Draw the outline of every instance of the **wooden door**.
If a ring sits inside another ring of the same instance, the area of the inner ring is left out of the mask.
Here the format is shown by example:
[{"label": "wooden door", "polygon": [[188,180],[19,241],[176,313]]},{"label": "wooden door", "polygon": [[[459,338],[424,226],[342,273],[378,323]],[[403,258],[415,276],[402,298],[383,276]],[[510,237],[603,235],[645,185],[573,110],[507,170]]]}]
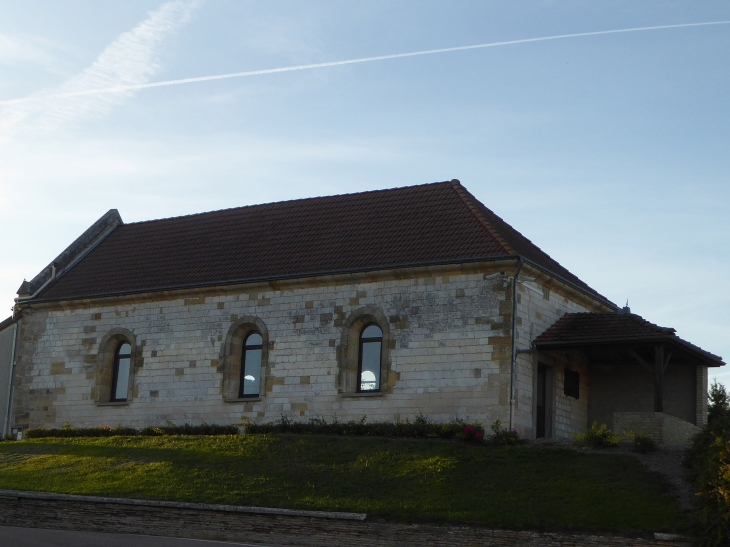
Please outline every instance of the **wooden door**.
[{"label": "wooden door", "polygon": [[547,400],[547,366],[542,364],[538,364],[537,379],[536,406],[537,413],[536,422],[536,438],[546,437]]}]

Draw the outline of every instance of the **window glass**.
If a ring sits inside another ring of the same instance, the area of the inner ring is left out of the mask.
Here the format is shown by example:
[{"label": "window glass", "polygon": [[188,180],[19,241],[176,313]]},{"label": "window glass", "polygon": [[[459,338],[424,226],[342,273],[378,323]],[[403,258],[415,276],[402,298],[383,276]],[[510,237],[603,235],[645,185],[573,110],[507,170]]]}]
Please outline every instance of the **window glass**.
[{"label": "window glass", "polygon": [[239,396],[243,397],[248,396],[258,396],[260,393],[260,387],[263,337],[258,333],[252,333],[246,339],[242,357],[242,370]]},{"label": "window glass", "polygon": [[127,400],[127,395],[129,378],[130,364],[130,358],[120,358],[118,363],[116,387],[114,395],[115,400]]},{"label": "window glass", "polygon": [[245,354],[244,372],[242,384],[242,395],[259,395],[260,391],[260,376],[262,353],[262,349],[246,349]]},{"label": "window glass", "polygon": [[363,338],[382,338],[382,332],[380,328],[376,325],[370,325],[364,329],[361,336]]},{"label": "window glass", "polygon": [[131,344],[124,342],[119,347],[115,357],[112,392],[112,401],[126,401],[128,397],[128,390],[131,362]]},{"label": "window glass", "polygon": [[261,335],[257,333],[252,333],[254,334],[249,335],[247,339],[246,340],[246,346],[258,346],[262,345],[263,341]]},{"label": "window glass", "polygon": [[361,364],[360,391],[367,391],[378,390],[380,385],[380,368],[381,346],[381,340],[369,342],[362,342],[361,353]]}]

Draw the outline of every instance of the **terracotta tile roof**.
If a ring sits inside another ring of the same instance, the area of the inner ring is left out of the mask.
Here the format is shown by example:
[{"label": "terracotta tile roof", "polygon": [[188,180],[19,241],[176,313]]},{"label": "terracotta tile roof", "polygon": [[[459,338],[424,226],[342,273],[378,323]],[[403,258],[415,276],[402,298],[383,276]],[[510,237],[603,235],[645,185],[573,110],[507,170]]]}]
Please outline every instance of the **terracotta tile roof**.
[{"label": "terracotta tile roof", "polygon": [[642,339],[662,337],[675,335],[675,329],[659,326],[652,323],[635,314],[603,313],[571,313],[565,315],[534,340],[536,344],[580,341]]},{"label": "terracotta tile roof", "polygon": [[38,296],[37,300],[56,300],[167,289],[343,272],[364,271],[412,265],[448,263],[520,256],[560,277],[584,291],[605,301],[603,297],[552,259],[477,200],[455,181],[383,190],[249,206],[187,216],[119,225],[86,256],[61,276]]},{"label": "terracotta tile roof", "polygon": [[721,357],[708,352],[676,336],[675,329],[656,325],[635,314],[629,313],[570,313],[565,315],[535,339],[532,344],[539,349],[564,348],[600,344],[641,343],[663,341],[678,345],[712,363],[710,366],[720,366],[724,364]]}]

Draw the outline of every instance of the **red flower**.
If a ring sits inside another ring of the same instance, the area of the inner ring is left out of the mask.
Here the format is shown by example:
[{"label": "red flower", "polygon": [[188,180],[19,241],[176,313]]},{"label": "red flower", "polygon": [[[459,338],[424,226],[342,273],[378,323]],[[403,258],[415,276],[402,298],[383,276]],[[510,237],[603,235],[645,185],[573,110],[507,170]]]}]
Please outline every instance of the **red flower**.
[{"label": "red flower", "polygon": [[477,432],[474,438],[478,441],[482,441],[483,439],[483,434],[479,432]]},{"label": "red flower", "polygon": [[475,431],[475,429],[471,426],[466,426],[464,429],[464,433],[467,435],[473,435]]}]

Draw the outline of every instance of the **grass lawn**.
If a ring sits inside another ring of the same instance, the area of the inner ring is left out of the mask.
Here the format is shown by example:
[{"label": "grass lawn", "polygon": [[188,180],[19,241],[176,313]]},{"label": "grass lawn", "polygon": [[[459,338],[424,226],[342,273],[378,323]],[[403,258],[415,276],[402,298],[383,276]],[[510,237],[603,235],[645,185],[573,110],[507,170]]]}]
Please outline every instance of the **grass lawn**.
[{"label": "grass lawn", "polygon": [[660,476],[649,472],[632,456],[612,454],[586,454],[564,449],[532,446],[486,447],[448,441],[282,434],[208,437],[174,436],[160,437],[52,438],[0,443],[0,488],[104,496],[324,510],[354,511],[394,520],[463,523],[514,529],[638,532],[683,532],[689,528],[688,520],[668,493]]}]

